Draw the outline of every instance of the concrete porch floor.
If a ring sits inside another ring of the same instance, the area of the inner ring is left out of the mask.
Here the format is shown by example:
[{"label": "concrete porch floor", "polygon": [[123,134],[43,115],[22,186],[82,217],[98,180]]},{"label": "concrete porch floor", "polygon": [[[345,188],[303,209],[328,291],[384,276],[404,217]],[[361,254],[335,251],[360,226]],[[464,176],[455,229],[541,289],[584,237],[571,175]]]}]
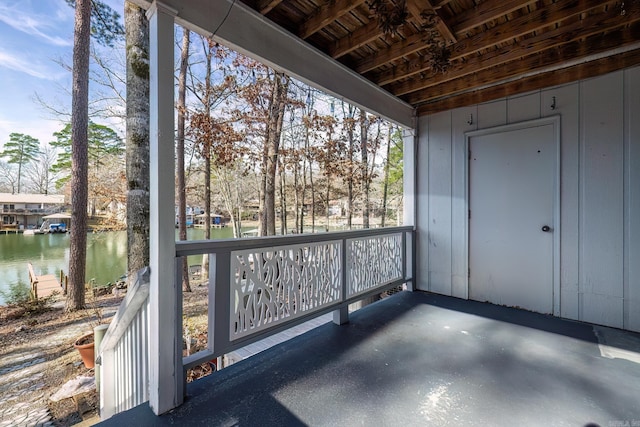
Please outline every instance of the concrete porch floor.
[{"label": "concrete porch floor", "polygon": [[145,404],[105,421],[104,426],[162,426],[166,425],[235,426],[463,426],[640,426],[640,335],[551,317],[524,311],[419,292],[402,292],[351,314],[350,323],[342,326],[326,324],[212,375],[188,385],[185,405],[157,418]]}]

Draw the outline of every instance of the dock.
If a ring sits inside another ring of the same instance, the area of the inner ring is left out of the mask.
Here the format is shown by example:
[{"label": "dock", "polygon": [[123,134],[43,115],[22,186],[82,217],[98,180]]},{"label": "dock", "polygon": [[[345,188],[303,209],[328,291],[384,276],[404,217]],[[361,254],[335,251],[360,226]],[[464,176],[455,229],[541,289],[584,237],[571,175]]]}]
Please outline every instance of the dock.
[{"label": "dock", "polygon": [[[29,277],[31,285],[31,291],[33,299],[50,297],[53,293],[57,292],[61,294],[65,292],[60,280],[56,276],[51,274],[47,275],[36,275],[32,264],[28,262]],[[64,277],[61,271],[60,277]]]}]

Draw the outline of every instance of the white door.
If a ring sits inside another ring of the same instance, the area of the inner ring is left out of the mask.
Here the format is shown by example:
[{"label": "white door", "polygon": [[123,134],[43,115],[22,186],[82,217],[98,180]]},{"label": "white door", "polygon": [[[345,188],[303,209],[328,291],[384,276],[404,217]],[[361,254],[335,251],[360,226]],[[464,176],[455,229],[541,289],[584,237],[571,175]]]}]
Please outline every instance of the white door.
[{"label": "white door", "polygon": [[486,133],[476,132],[469,137],[468,144],[470,152],[469,163],[469,297],[475,300],[522,308],[542,313],[554,313],[554,233],[558,232],[554,223],[554,204],[556,199],[558,142],[555,130],[558,122],[539,121],[528,125],[512,126]]}]

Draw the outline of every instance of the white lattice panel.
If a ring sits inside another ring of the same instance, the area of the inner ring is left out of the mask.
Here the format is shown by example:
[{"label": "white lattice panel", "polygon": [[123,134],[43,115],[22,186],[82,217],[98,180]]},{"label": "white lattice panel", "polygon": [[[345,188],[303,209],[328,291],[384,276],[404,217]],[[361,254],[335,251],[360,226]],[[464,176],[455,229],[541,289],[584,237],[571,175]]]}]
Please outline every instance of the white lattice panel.
[{"label": "white lattice panel", "polygon": [[347,297],[351,297],[395,280],[401,279],[403,274],[403,256],[402,233],[353,239],[347,240]]},{"label": "white lattice panel", "polygon": [[316,310],[340,300],[342,287],[341,270],[341,241],[323,242],[240,251],[232,251],[231,256],[231,303],[230,340],[234,340],[288,319]]}]

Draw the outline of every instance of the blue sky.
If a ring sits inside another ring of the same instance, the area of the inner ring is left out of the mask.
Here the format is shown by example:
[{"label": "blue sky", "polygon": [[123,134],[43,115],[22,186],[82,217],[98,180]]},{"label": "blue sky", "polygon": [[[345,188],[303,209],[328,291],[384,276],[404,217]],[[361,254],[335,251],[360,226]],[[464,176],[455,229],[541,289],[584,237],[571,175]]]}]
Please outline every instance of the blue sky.
[{"label": "blue sky", "polygon": [[[36,93],[49,103],[66,111],[70,110],[71,100],[68,94],[71,80],[70,72],[63,69],[56,61],[61,60],[71,64],[73,41],[74,11],[64,0],[0,0],[0,146],[8,141],[10,133],[15,132],[27,134],[39,139],[42,145],[54,139],[52,133],[59,130],[63,127],[61,119],[55,117],[35,100]],[[123,0],[105,1],[122,16]]]}]

